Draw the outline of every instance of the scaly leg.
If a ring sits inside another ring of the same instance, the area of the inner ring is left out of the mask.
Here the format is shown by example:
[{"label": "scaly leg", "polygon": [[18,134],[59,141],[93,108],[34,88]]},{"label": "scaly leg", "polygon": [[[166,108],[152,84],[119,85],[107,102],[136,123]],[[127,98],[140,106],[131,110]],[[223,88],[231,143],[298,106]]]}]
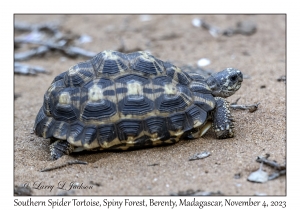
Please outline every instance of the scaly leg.
[{"label": "scaly leg", "polygon": [[213,122],[213,129],[216,134],[217,138],[222,139],[230,138],[234,136],[233,128],[234,128],[233,124],[233,120],[229,109],[229,104],[224,98],[216,97],[215,96],[216,103],[216,107],[212,114]]}]

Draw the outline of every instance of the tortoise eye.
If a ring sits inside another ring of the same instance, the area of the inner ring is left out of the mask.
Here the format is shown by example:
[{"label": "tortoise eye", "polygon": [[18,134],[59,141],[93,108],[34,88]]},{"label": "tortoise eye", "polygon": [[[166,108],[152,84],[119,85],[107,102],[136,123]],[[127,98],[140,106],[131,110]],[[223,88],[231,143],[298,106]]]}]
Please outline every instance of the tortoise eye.
[{"label": "tortoise eye", "polygon": [[230,75],[230,79],[231,81],[235,81],[237,78],[237,76],[236,75],[232,75],[231,77]]}]

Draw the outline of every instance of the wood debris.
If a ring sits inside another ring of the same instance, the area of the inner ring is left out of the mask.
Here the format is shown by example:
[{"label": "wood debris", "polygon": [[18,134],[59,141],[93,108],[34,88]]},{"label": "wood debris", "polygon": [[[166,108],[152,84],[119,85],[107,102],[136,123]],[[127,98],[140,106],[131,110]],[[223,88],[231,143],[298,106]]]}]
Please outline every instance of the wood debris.
[{"label": "wood debris", "polygon": [[286,173],[286,165],[281,165],[279,164],[275,161],[268,160],[269,154],[267,154],[266,157],[264,157],[258,156],[256,160],[257,162],[266,164],[267,165],[275,169],[276,171],[271,174],[270,176],[269,174],[268,180],[272,180],[282,175],[285,175]]},{"label": "wood debris", "polygon": [[254,112],[258,109],[258,105],[261,103],[259,103],[248,105],[238,105],[237,102],[238,102],[240,98],[239,97],[236,101],[230,104],[230,108],[234,109],[247,110],[252,113],[253,112]]},{"label": "wood debris", "polygon": [[270,156],[268,155],[265,157],[258,156],[256,160],[257,162],[266,164],[266,165],[270,166],[275,169],[280,171],[282,170],[286,170],[286,166],[285,165],[281,165],[276,162],[277,161],[273,161],[266,159]]},{"label": "wood debris", "polygon": [[88,164],[87,162],[83,161],[75,160],[71,160],[73,161],[68,161],[67,163],[60,165],[48,168],[43,169],[39,172],[44,172],[49,171],[60,168],[70,165],[75,164],[86,164],[84,165]]},{"label": "wood debris", "polygon": [[[269,181],[279,177],[286,174],[286,165],[281,165],[279,164],[275,161],[268,160],[268,159],[270,155],[266,153],[266,157],[264,157],[258,156],[256,159],[257,162],[261,163],[260,169],[250,174],[250,175],[248,178],[249,181],[257,182],[261,182],[261,183]],[[264,164],[271,167],[275,169],[275,170],[276,171],[269,175],[267,172],[262,171],[262,165]]]},{"label": "wood debris", "polygon": [[189,158],[189,161],[191,161],[205,158],[209,156],[210,156],[211,153],[206,151],[203,152],[194,154],[194,155]]},{"label": "wood debris", "polygon": [[[14,26],[15,30],[22,33],[26,33],[14,38],[14,43],[16,51],[23,46],[26,46],[26,49],[21,52],[16,52],[14,56],[14,61],[24,61],[30,59],[34,57],[43,55],[49,52],[58,51],[71,58],[79,56],[90,58],[96,55],[97,53],[86,50],[75,45],[75,43],[81,42],[82,43],[91,41],[91,38],[86,35],[79,36],[74,34],[68,33],[63,33],[59,28],[58,24],[43,23],[45,24],[32,24],[20,23],[16,22]],[[39,68],[28,67],[28,65],[17,63],[15,66],[15,73],[29,75],[33,75],[37,73],[44,73],[46,70]]]},{"label": "wood debris", "polygon": [[230,28],[226,29],[221,33],[225,36],[232,36],[236,34],[246,35],[247,36],[252,35],[257,32],[257,27],[255,23],[251,21],[242,21],[237,23],[235,28]]},{"label": "wood debris", "polygon": [[201,27],[206,30],[208,30],[210,34],[214,37],[218,37],[222,35],[225,36],[232,36],[237,34],[246,35],[248,36],[251,35],[255,34],[257,30],[257,27],[255,23],[251,21],[241,21],[237,22],[235,27],[230,27],[226,29],[223,29],[223,30],[218,27],[212,25],[201,19],[195,18],[194,20],[193,18],[192,24],[196,27]]},{"label": "wood debris", "polygon": [[18,74],[29,75],[36,75],[38,73],[48,73],[43,67],[37,66],[33,66],[20,63],[16,62],[14,64],[14,73]]},{"label": "wood debris", "polygon": [[35,48],[21,53],[16,53],[14,57],[15,61],[20,61],[27,60],[37,55],[41,55],[44,54],[49,51],[59,51],[66,55],[70,57],[84,56],[85,57],[90,58],[96,55],[97,53],[85,50],[81,48],[74,46],[70,45],[70,39],[69,41],[67,37],[61,37],[58,39],[50,39],[46,41],[32,40],[28,40],[21,38],[16,38],[15,40],[15,44],[32,44],[37,45],[39,46]]},{"label": "wood debris", "polygon": [[214,192],[199,190],[194,190],[190,189],[185,191],[180,191],[177,193],[172,193],[169,195],[174,196],[221,196],[223,195],[220,191]]}]

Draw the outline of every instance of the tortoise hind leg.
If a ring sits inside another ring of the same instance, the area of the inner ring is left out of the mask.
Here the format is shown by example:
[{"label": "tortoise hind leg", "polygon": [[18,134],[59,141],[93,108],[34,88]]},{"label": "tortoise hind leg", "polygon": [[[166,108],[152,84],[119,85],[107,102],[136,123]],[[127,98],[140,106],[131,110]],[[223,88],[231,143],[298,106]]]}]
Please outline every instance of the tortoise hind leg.
[{"label": "tortoise hind leg", "polygon": [[230,138],[234,136],[233,127],[233,121],[229,108],[229,104],[224,98],[216,97],[215,96],[216,103],[216,107],[212,114],[213,122],[213,129],[216,134],[217,138],[222,139]]},{"label": "tortoise hind leg", "polygon": [[64,155],[68,155],[74,151],[74,147],[68,142],[65,140],[54,140],[55,142],[50,145],[51,158],[54,160],[55,160],[63,156]]},{"label": "tortoise hind leg", "polygon": [[212,124],[212,122],[211,121],[207,121],[200,129],[198,128],[194,128],[188,131],[184,131],[186,132],[182,135],[181,139],[191,140],[196,139],[201,137],[211,128]]}]

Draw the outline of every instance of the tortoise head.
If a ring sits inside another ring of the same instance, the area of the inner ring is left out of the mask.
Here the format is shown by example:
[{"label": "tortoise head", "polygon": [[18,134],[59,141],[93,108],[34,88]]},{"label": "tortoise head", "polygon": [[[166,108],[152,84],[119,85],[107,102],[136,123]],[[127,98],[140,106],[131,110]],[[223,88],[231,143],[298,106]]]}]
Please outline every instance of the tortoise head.
[{"label": "tortoise head", "polygon": [[241,84],[243,80],[243,74],[237,69],[232,68],[228,68],[219,72],[208,77],[206,81],[208,85],[211,89],[214,96],[224,97],[228,97],[234,94],[241,86]]}]

